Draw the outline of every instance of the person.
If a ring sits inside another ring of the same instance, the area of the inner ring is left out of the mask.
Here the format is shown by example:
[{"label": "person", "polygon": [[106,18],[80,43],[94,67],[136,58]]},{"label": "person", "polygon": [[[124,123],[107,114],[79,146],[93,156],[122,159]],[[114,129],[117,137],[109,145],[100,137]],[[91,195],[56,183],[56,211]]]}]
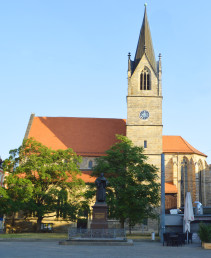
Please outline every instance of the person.
[{"label": "person", "polygon": [[96,198],[96,202],[105,202],[106,198],[106,187],[108,184],[108,182],[106,178],[105,178],[103,173],[101,173],[100,177],[97,178],[95,182],[95,183],[97,187]]}]

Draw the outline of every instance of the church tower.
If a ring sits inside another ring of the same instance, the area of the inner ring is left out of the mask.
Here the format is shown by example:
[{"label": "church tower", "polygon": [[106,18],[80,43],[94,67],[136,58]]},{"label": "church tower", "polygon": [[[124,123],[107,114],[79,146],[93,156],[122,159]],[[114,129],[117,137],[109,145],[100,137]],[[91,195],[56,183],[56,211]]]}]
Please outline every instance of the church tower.
[{"label": "church tower", "polygon": [[148,163],[153,164],[161,171],[162,136],[162,92],[161,77],[162,73],[161,66],[161,55],[159,55],[159,61],[156,63],[154,52],[147,16],[146,6],[145,4],[145,9],[143,21],[140,33],[134,61],[131,60],[129,52],[128,59],[128,85],[127,108],[127,129],[126,133],[128,138],[132,140],[135,145],[144,147],[144,154],[148,156]]}]

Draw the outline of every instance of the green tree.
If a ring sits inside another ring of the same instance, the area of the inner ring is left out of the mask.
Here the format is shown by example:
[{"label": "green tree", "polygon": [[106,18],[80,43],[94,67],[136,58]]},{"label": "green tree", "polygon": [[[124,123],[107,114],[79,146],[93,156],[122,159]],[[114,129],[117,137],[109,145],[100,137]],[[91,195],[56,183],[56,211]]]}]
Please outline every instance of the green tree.
[{"label": "green tree", "polygon": [[[79,168],[79,164],[81,160],[70,148],[65,150],[53,150],[43,145],[32,138],[31,138],[24,141],[22,145],[18,149],[10,151],[10,157],[4,161],[4,171],[8,171],[9,173],[5,180],[6,187],[5,189],[1,188],[2,196],[0,199],[1,211],[5,214],[11,214],[11,212],[23,211],[26,217],[29,215],[34,215],[37,219],[37,231],[40,231],[41,227],[41,223],[44,217],[52,216],[56,213],[56,217],[61,217],[73,220],[76,220],[79,213],[86,205],[82,202],[80,202],[82,193],[81,189],[84,185],[83,181],[77,177],[80,173]],[[11,203],[10,207],[5,205],[7,201]]]},{"label": "green tree", "polygon": [[25,210],[26,204],[30,199],[32,196],[32,184],[30,180],[24,178],[14,177],[9,176],[7,179],[7,188],[5,189],[4,187],[0,187],[0,197],[1,195],[0,202],[0,213],[9,215],[12,219],[12,226],[14,226],[14,221],[15,213],[21,210]]},{"label": "green tree", "polygon": [[97,159],[96,164],[93,170],[93,175],[97,176],[101,173],[104,173],[105,177],[108,178],[109,186],[107,189],[107,196],[106,201],[109,207],[109,216],[113,218],[118,219],[123,227],[126,219],[129,223],[130,228],[137,223],[141,223],[145,219],[150,217],[155,218],[156,216],[155,207],[159,202],[159,193],[160,185],[158,182],[157,169],[154,165],[147,164],[147,158],[143,153],[143,147],[134,146],[130,140],[126,136],[117,135],[117,143],[112,146],[106,153],[106,155]]}]

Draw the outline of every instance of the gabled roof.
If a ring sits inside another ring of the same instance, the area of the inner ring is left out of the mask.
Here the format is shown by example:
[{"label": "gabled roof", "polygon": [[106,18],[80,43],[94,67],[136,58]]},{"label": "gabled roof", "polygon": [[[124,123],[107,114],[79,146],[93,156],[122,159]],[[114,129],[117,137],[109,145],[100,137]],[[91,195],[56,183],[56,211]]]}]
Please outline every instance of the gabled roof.
[{"label": "gabled roof", "polygon": [[201,155],[207,157],[205,154],[199,151],[192,146],[180,136],[163,136],[163,152],[166,153],[179,153],[196,154]]},{"label": "gabled roof", "polygon": [[144,54],[145,53],[155,73],[157,73],[157,66],[155,57],[154,50],[151,37],[150,29],[147,16],[146,5],[145,7],[145,11],[141,29],[139,37],[138,43],[134,60],[135,66],[136,67]]},{"label": "gabled roof", "polygon": [[165,183],[165,193],[177,193],[178,191],[176,186],[172,183]]},{"label": "gabled roof", "polygon": [[30,119],[25,138],[34,137],[38,141],[45,145],[54,149],[61,149],[72,148],[78,155],[87,156],[100,156],[105,154],[105,151],[109,149],[116,141],[115,135],[118,134],[126,135],[126,121],[122,119],[89,118],[63,117],[34,117]]},{"label": "gabled roof", "polygon": [[[78,155],[85,156],[100,156],[105,155],[105,151],[109,149],[116,141],[115,135],[117,134],[126,135],[126,120],[122,119],[94,118],[59,117],[35,117],[33,114],[30,118],[25,137],[26,138],[34,137],[38,141],[45,145],[54,149],[61,149],[72,148]],[[206,157],[206,155],[196,149],[192,146],[180,136],[163,136],[163,153],[177,153],[198,154]]]}]

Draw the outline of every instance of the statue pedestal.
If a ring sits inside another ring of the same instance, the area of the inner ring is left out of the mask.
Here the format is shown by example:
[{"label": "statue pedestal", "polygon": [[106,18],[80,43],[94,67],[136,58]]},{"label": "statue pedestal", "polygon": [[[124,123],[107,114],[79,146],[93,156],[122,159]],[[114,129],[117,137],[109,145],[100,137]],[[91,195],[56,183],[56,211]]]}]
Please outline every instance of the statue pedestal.
[{"label": "statue pedestal", "polygon": [[94,206],[92,206],[93,208],[93,218],[90,227],[92,229],[106,229],[108,228],[107,215],[107,208],[108,208],[106,203],[105,202],[101,203],[100,202],[96,202]]}]

